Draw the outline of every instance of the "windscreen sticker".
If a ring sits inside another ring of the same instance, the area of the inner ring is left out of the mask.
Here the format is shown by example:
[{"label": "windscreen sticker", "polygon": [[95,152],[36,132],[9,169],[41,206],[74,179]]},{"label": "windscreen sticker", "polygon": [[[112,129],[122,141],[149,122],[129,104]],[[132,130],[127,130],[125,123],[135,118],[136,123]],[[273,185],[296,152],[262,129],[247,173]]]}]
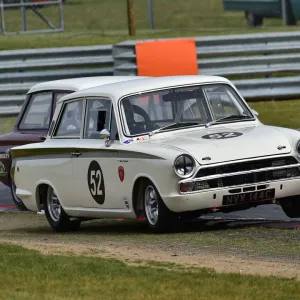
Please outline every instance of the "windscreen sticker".
[{"label": "windscreen sticker", "polygon": [[105,199],[105,189],[103,173],[99,164],[97,161],[94,160],[90,163],[87,175],[87,179],[90,192],[92,196],[97,203],[101,205],[104,203]]},{"label": "windscreen sticker", "polygon": [[207,139],[225,139],[238,137],[244,134],[240,133],[241,132],[221,132],[219,133],[215,133],[202,136],[202,138]]}]

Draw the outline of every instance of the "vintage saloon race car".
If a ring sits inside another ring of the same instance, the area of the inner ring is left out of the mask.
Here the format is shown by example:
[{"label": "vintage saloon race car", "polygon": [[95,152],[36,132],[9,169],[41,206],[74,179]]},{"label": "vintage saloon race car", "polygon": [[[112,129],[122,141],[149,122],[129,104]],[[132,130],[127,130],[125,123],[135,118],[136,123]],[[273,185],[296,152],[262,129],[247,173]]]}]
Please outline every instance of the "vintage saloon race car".
[{"label": "vintage saloon race car", "polygon": [[145,217],[150,229],[156,232],[168,232],[174,223],[182,219],[193,218],[214,211],[226,212],[243,209],[262,204],[279,203],[289,217],[300,217],[300,131],[263,125],[241,96],[233,84],[225,78],[210,76],[175,76],[142,79],[110,84],[81,91],[63,97],[58,102],[47,138],[45,142],[12,148],[13,162],[11,175],[17,187],[16,193],[28,209],[34,211],[44,210],[49,223],[56,232],[78,228],[82,220],[106,217],[132,218]]},{"label": "vintage saloon race car", "polygon": [[5,185],[10,187],[13,200],[16,205],[20,210],[24,210],[25,208],[21,200],[15,195],[16,187],[9,177],[9,173],[11,162],[10,148],[15,146],[44,141],[46,137],[56,104],[59,99],[65,95],[88,88],[105,84],[127,80],[141,78],[143,77],[129,76],[108,76],[102,77],[90,77],[58,80],[41,83],[35,85],[28,91],[26,100],[19,114],[12,132],[0,136],[0,181]]}]

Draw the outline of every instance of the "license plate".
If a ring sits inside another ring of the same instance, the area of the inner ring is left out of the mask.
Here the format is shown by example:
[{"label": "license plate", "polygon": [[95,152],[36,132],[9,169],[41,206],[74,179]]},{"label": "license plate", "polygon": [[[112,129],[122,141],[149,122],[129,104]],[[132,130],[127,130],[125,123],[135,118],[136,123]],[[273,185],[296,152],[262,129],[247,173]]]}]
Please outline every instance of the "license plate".
[{"label": "license plate", "polygon": [[223,205],[232,205],[248,203],[255,202],[265,201],[274,199],[275,195],[275,189],[267,189],[269,190],[264,190],[252,192],[229,195],[227,195],[223,196]]}]

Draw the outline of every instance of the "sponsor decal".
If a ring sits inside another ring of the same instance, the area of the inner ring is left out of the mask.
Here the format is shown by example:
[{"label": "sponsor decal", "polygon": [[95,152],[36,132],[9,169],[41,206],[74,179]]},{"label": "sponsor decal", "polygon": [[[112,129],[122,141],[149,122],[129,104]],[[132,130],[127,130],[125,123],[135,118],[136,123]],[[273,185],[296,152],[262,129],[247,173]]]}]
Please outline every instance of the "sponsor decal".
[{"label": "sponsor decal", "polygon": [[233,138],[243,135],[242,133],[238,132],[222,132],[218,133],[210,134],[202,136],[202,138],[207,139],[224,139]]},{"label": "sponsor decal", "polygon": [[0,155],[0,159],[9,159],[9,153],[1,153]]},{"label": "sponsor decal", "polygon": [[136,141],[144,141],[146,139],[143,137],[140,137],[136,138]]},{"label": "sponsor decal", "polygon": [[105,199],[105,190],[104,179],[101,167],[97,161],[93,160],[90,164],[88,169],[87,178],[89,189],[92,196],[97,203],[101,205],[104,203]]},{"label": "sponsor decal", "polygon": [[127,209],[131,208],[130,207],[128,200],[129,199],[125,196],[122,197],[122,198],[124,202]]},{"label": "sponsor decal", "polygon": [[124,143],[125,144],[129,144],[133,142],[135,140],[131,139],[127,139],[129,140],[125,140]]},{"label": "sponsor decal", "polygon": [[135,141],[139,142],[142,141],[149,140],[149,136],[143,136],[135,138]]},{"label": "sponsor decal", "polygon": [[5,167],[3,163],[1,161],[0,164],[0,176],[4,176],[7,175],[3,173],[5,173]]},{"label": "sponsor decal", "polygon": [[118,172],[119,176],[121,182],[123,182],[125,174],[124,171],[124,167],[123,166],[119,166],[118,168]]}]

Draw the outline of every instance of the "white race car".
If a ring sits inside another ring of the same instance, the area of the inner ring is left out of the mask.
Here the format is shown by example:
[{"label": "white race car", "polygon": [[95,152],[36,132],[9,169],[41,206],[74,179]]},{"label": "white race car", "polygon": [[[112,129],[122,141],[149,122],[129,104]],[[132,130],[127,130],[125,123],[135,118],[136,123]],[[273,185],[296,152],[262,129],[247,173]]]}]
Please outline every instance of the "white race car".
[{"label": "white race car", "polygon": [[145,217],[150,228],[155,232],[164,232],[170,230],[174,222],[212,212],[229,212],[263,204],[279,203],[289,217],[300,217],[300,131],[263,125],[257,118],[257,113],[250,109],[233,84],[225,78],[210,76],[176,76],[172,77],[148,78],[109,84],[69,94],[58,101],[48,135],[45,142],[11,148],[13,159],[11,175],[17,187],[16,192],[28,209],[34,211],[44,210],[49,223],[56,232],[78,228],[82,220],[98,218],[136,218]]}]

